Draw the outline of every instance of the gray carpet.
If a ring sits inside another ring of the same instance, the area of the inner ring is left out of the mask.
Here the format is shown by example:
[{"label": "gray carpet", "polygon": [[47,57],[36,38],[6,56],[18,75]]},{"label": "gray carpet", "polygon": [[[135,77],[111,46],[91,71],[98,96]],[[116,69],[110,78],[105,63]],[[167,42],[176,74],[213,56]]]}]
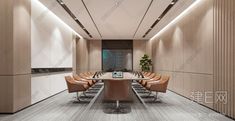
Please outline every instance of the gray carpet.
[{"label": "gray carpet", "polygon": [[133,102],[120,102],[120,106],[117,110],[116,106],[116,102],[104,102],[103,99],[103,91],[102,91],[93,104],[79,116],[77,116],[72,120],[80,119],[78,120],[87,121],[156,121],[156,119],[154,115],[150,113],[147,109],[141,102],[133,92]]},{"label": "gray carpet", "polygon": [[[19,112],[11,115],[0,114],[0,121],[232,121],[232,120],[207,108],[189,100],[174,93],[169,91],[165,94],[159,94],[160,101],[153,102],[151,97],[147,98],[143,97],[148,93],[141,93],[141,89],[137,91],[139,96],[134,96],[134,102],[121,102],[121,112],[117,112],[112,109],[115,109],[115,103],[102,102],[102,86],[98,86],[98,89],[91,90],[86,94],[90,97],[82,97],[82,102],[77,103],[75,100],[75,94],[70,94],[66,91],[63,92],[46,100],[39,103]],[[140,96],[143,103],[137,98]],[[134,84],[133,87],[138,86]]]}]

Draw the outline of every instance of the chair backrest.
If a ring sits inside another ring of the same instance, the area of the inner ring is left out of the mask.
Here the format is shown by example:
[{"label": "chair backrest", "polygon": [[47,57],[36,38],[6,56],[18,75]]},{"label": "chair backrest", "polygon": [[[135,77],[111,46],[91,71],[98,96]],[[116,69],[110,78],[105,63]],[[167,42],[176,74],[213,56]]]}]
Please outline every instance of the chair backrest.
[{"label": "chair backrest", "polygon": [[74,83],[74,79],[70,76],[65,76],[65,79],[68,84],[73,84]]},{"label": "chair backrest", "polygon": [[85,91],[86,90],[88,85],[82,83],[82,84],[78,82],[80,81],[76,81],[70,76],[65,76],[66,84],[67,82],[68,91],[69,93],[81,91]]},{"label": "chair backrest", "polygon": [[75,80],[70,76],[65,76],[66,84],[67,84],[68,92],[73,92],[74,91],[73,86],[73,85],[75,82]]},{"label": "chair backrest", "polygon": [[160,80],[160,82],[163,86],[165,91],[166,90],[167,90],[168,83],[170,78],[171,77],[167,75],[163,75]]},{"label": "chair backrest", "polygon": [[86,80],[87,77],[85,77],[81,75],[74,74],[73,77],[75,80],[79,81],[80,80],[84,80],[88,82],[90,87],[91,86],[93,85],[93,84],[92,80]]},{"label": "chair backrest", "polygon": [[154,78],[156,74],[154,73],[152,73],[147,77],[151,79]]},{"label": "chair backrest", "polygon": [[143,76],[147,77],[151,75],[152,73],[153,72],[148,72]]},{"label": "chair backrest", "polygon": [[154,76],[153,80],[160,80],[161,78],[161,74],[155,74],[155,78]]},{"label": "chair backrest", "polygon": [[144,71],[141,72],[144,76],[147,72]]},{"label": "chair backrest", "polygon": [[80,73],[77,75],[81,76],[85,76],[84,73]]},{"label": "chair backrest", "polygon": [[94,73],[92,72],[86,72],[90,75],[94,75]]},{"label": "chair backrest", "polygon": [[90,77],[84,73],[80,73],[79,76],[85,79]]},{"label": "chair backrest", "polygon": [[73,78],[76,80],[82,80],[82,78],[76,74],[73,74]]},{"label": "chair backrest", "polygon": [[90,77],[90,74],[87,72],[86,72],[82,74],[85,75],[83,76]]},{"label": "chair backrest", "polygon": [[164,83],[169,81],[170,77],[171,76],[166,75],[162,75],[164,76],[161,76],[160,82]]}]

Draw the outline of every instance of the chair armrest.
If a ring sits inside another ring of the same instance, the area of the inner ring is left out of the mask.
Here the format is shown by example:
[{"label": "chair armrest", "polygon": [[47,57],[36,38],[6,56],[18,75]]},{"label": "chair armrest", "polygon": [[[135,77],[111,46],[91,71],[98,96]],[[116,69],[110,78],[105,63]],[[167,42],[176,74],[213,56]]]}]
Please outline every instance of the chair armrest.
[{"label": "chair armrest", "polygon": [[86,91],[88,89],[88,85],[80,82],[78,80],[76,83],[75,81],[72,85],[71,83],[69,87],[68,86],[68,90],[71,94],[71,92]]},{"label": "chair armrest", "polygon": [[88,80],[84,79],[80,81],[85,82],[89,85],[92,86],[93,85],[93,81],[92,80]]},{"label": "chair armrest", "polygon": [[84,81],[88,79],[86,79],[82,78],[79,80]]},{"label": "chair armrest", "polygon": [[158,80],[154,80],[156,81],[150,81],[147,83],[152,85],[153,84],[159,84],[161,82]]},{"label": "chair armrest", "polygon": [[160,82],[157,80],[153,81],[148,81],[146,87],[149,88],[153,85],[158,84]]},{"label": "chair armrest", "polygon": [[150,85],[150,90],[156,91],[159,92],[166,92],[167,88],[167,85],[164,83],[160,82],[156,82]]}]

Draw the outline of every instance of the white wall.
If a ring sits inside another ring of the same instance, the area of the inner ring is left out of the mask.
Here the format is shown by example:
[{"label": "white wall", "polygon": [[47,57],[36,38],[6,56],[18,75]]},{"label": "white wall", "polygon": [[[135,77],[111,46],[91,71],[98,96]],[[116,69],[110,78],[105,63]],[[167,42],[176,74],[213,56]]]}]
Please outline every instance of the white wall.
[{"label": "white wall", "polygon": [[[63,67],[72,68],[73,58],[73,53],[75,46],[75,42],[72,40],[74,39],[72,31],[52,13],[40,3],[36,0],[32,0],[31,9],[32,9],[31,30],[31,68],[58,68]],[[66,83],[64,79],[64,75],[69,75],[72,73],[51,73],[49,74],[33,74],[31,80],[31,104],[35,103],[67,89]]]},{"label": "white wall", "polygon": [[72,38],[72,31],[60,21],[57,18],[57,17],[46,8],[40,4],[37,0],[33,0],[32,3],[32,9],[31,34],[32,32],[31,39],[31,61],[32,59],[31,66],[33,68],[45,68],[64,67],[72,67],[72,43],[73,45]]}]

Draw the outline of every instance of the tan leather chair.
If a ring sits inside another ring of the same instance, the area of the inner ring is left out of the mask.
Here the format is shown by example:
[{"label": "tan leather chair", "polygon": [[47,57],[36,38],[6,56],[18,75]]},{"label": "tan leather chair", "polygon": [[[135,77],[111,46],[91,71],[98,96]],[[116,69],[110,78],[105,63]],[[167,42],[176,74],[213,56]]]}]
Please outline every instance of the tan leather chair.
[{"label": "tan leather chair", "polygon": [[147,72],[144,71],[141,72],[144,76]]},{"label": "tan leather chair", "polygon": [[[146,76],[143,77],[147,78],[151,79],[155,77],[155,73],[150,73],[150,75]],[[137,82],[141,83],[139,84],[142,84],[144,80],[141,80]]]},{"label": "tan leather chair", "polygon": [[147,73],[143,75],[146,77],[147,77],[151,75],[153,73],[151,72],[147,72]]},{"label": "tan leather chair", "polygon": [[[80,73],[79,75],[80,77],[85,79],[92,78],[93,78],[93,75],[88,74],[88,72],[84,73]],[[99,81],[93,80],[92,79],[93,83],[95,83]]]},{"label": "tan leather chair", "polygon": [[[148,76],[148,75],[152,73],[150,72],[141,72],[144,77]],[[136,82],[142,83],[141,82],[142,80],[140,80]]]},{"label": "tan leather chair", "polygon": [[73,78],[78,81],[81,81],[88,82],[88,83],[90,87],[94,85],[94,82],[91,80],[87,80],[87,79],[80,76],[76,74],[73,74]]},{"label": "tan leather chair", "polygon": [[83,73],[81,73],[82,75],[88,78],[91,78],[93,76],[87,72]]},{"label": "tan leather chair", "polygon": [[84,73],[80,73],[79,76],[85,79],[87,79],[91,76],[89,76]]},{"label": "tan leather chair", "polygon": [[95,73],[91,72],[87,72],[87,74],[91,75],[89,76],[94,76]]},{"label": "tan leather chair", "polygon": [[149,80],[143,80],[141,83],[141,85],[145,87],[147,84],[147,83],[155,81],[160,80],[161,76],[160,74],[155,74],[154,77],[152,75]]},{"label": "tan leather chair", "polygon": [[154,81],[147,83],[146,88],[148,90],[151,92],[153,91],[157,93],[156,94],[154,97],[155,97],[154,100],[156,100],[158,95],[158,92],[165,93],[166,93],[167,88],[170,77],[165,75],[160,77],[162,78],[161,79],[156,81]]},{"label": "tan leather chair", "polygon": [[65,79],[67,84],[68,92],[71,93],[76,92],[77,98],[77,100],[81,101],[80,100],[78,94],[78,92],[83,92],[84,96],[86,94],[84,92],[89,89],[88,83],[86,82],[80,81],[76,81],[70,76],[65,76]]}]

